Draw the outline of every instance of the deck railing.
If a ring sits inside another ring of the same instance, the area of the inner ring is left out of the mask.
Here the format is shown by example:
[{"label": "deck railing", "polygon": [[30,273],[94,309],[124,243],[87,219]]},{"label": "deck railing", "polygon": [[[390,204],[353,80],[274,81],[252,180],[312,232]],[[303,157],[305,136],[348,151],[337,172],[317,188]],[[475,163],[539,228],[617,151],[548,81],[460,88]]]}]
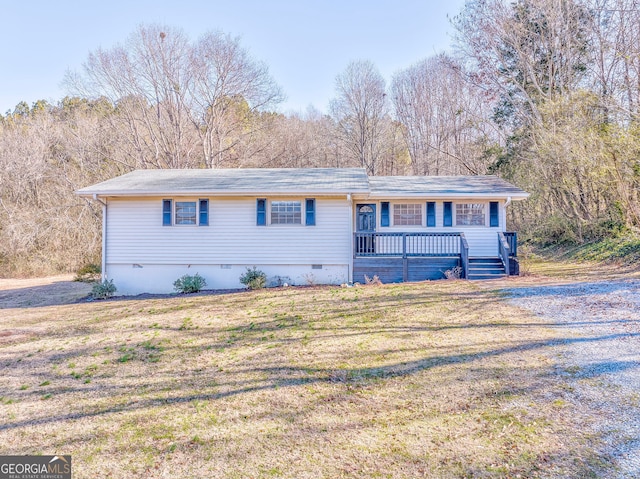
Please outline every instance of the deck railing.
[{"label": "deck railing", "polygon": [[367,256],[395,256],[405,258],[411,256],[455,256],[460,255],[460,233],[383,233],[375,232],[369,233],[359,232],[354,234],[354,256],[360,257]]},{"label": "deck railing", "polygon": [[499,255],[504,266],[505,272],[508,277],[510,273],[510,263],[511,251],[510,246],[503,232],[498,232],[498,239]]},{"label": "deck railing", "polygon": [[517,257],[517,233],[515,232],[504,232],[503,234],[509,246],[510,250],[510,256],[513,257]]},{"label": "deck railing", "polygon": [[462,271],[461,278],[468,278],[469,260],[469,246],[464,233],[460,233],[460,256]]}]

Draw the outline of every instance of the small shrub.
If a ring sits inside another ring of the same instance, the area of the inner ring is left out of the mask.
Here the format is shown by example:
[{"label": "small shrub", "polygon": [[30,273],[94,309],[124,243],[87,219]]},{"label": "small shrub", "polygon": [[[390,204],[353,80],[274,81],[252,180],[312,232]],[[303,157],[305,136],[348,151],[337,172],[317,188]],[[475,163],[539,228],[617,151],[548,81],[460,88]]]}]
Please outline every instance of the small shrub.
[{"label": "small shrub", "polygon": [[261,289],[265,287],[267,279],[266,275],[263,271],[259,270],[254,266],[252,269],[248,268],[246,272],[240,276],[240,282],[246,286],[249,290]]},{"label": "small shrub", "polygon": [[460,279],[462,276],[463,270],[461,266],[456,266],[448,270],[444,271],[445,278],[448,279]]},{"label": "small shrub", "polygon": [[194,275],[185,275],[178,279],[173,283],[174,288],[177,292],[184,293],[193,293],[201,291],[206,285],[206,280],[197,273]]},{"label": "small shrub", "polygon": [[87,263],[78,269],[74,278],[74,281],[81,282],[97,282],[100,280],[101,270],[101,266],[97,264],[93,263]]},{"label": "small shrub", "polygon": [[102,282],[94,284],[91,293],[91,297],[95,299],[107,299],[113,296],[117,290],[116,286],[114,285],[113,280],[106,280]]},{"label": "small shrub", "polygon": [[366,286],[367,285],[381,285],[383,284],[381,280],[379,279],[378,275],[375,275],[371,278],[369,278],[365,273],[364,277]]}]

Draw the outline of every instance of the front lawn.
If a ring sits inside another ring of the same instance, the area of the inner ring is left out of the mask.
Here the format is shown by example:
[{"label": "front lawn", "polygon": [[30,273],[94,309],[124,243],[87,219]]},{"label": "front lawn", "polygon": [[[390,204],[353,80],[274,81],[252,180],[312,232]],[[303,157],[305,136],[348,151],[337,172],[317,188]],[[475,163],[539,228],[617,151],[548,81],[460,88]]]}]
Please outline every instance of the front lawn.
[{"label": "front lawn", "polygon": [[0,310],[0,454],[72,454],[74,478],[188,477],[243,478],[248,477],[327,478],[352,477],[592,477],[603,464],[593,449],[595,439],[579,426],[557,363],[556,343],[564,339],[534,316],[507,304],[498,290],[484,284],[456,280],[350,288],[325,287],[276,289],[221,295],[111,301]]}]

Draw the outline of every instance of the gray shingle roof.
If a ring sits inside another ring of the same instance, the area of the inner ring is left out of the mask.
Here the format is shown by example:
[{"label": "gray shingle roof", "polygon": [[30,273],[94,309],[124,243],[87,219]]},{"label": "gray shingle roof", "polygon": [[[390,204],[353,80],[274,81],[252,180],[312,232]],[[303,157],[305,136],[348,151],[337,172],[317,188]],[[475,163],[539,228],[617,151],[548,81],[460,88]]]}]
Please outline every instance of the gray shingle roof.
[{"label": "gray shingle roof", "polygon": [[199,193],[220,194],[302,193],[307,194],[315,193],[319,194],[368,192],[368,179],[364,169],[354,168],[289,168],[285,169],[205,169],[159,170],[138,170],[77,191],[81,195],[126,196],[140,196],[178,194],[195,194]]},{"label": "gray shingle roof", "polygon": [[453,197],[476,196],[526,198],[528,194],[519,188],[496,176],[380,176],[369,177],[370,194],[376,198],[393,197],[427,196],[436,197]]},{"label": "gray shingle roof", "polygon": [[77,194],[85,196],[151,196],[174,195],[249,195],[253,196],[275,194],[353,194],[375,198],[424,197],[501,197],[526,198],[528,194],[515,186],[495,176],[388,176],[368,177],[364,169],[355,168],[280,168],[276,169],[219,169],[139,170],[78,190]]}]

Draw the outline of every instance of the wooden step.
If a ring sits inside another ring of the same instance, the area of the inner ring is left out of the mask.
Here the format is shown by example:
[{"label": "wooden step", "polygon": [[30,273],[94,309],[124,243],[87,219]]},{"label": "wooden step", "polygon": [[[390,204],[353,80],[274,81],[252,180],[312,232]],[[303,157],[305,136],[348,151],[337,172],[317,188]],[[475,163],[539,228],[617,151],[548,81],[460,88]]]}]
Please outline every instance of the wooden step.
[{"label": "wooden step", "polygon": [[469,259],[469,265],[467,273],[467,279],[472,280],[485,280],[501,278],[507,276],[504,267],[500,258],[488,257],[474,257]]}]

